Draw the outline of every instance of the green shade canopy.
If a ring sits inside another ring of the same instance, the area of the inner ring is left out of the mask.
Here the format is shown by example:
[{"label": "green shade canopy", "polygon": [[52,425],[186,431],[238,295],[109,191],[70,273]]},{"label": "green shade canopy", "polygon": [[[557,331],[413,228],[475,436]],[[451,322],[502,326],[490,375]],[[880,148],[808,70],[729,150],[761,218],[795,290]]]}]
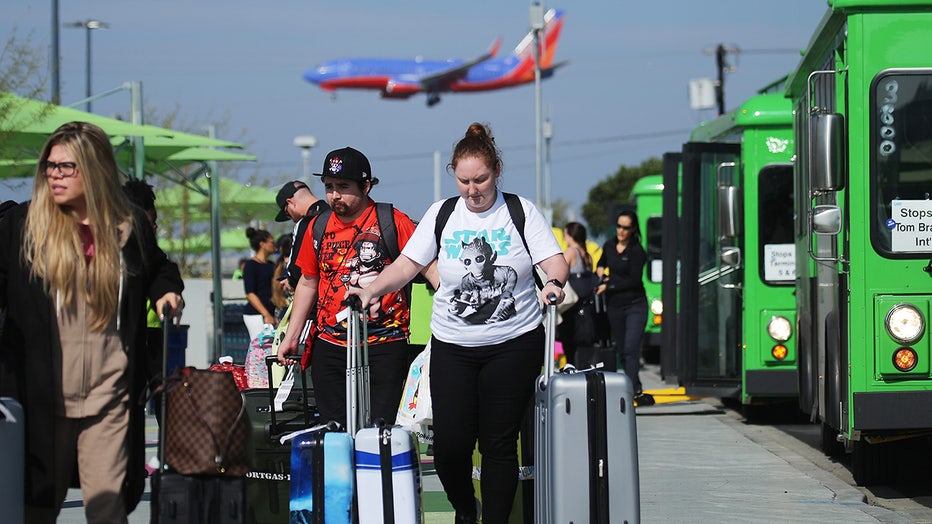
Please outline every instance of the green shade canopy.
[{"label": "green shade canopy", "polygon": [[38,152],[44,144],[49,135],[62,125],[72,121],[82,121],[92,123],[99,126],[112,137],[118,137],[118,142],[124,142],[126,137],[133,136],[166,138],[171,135],[172,131],[152,126],[141,126],[119,120],[35,100],[23,98],[4,92],[0,92],[0,135],[2,139],[0,147],[0,155],[6,158],[17,158],[10,154],[22,149],[32,149]]},{"label": "green shade canopy", "polygon": [[158,174],[192,162],[256,160],[253,156],[233,153],[208,148],[242,148],[241,144],[148,125],[138,125],[66,107],[24,98],[5,92],[0,92],[0,178],[30,177],[34,175],[35,161],[48,137],[61,125],[73,121],[82,121],[99,125],[110,137],[115,149],[118,163],[123,169],[132,166],[135,145],[130,138],[141,137],[145,158],[145,171]]},{"label": "green shade canopy", "polygon": [[[185,253],[195,255],[201,255],[211,251],[211,238],[209,233],[203,233],[183,239],[171,239],[159,238],[159,245],[163,250],[170,255],[182,252],[182,244]],[[246,227],[244,226],[229,228],[223,228],[220,237],[220,243],[224,251],[235,250],[250,250],[249,240],[245,235]]]},{"label": "green shade canopy", "polygon": [[[278,211],[276,200],[277,191],[255,185],[244,185],[232,180],[220,178],[219,183],[219,198],[222,221],[238,224],[246,223],[255,219],[273,221]],[[156,206],[160,216],[180,221],[183,217],[187,222],[205,222],[210,220],[210,209],[209,188],[198,187],[198,191],[193,191],[184,186],[173,185],[172,187],[156,192]],[[225,242],[221,242],[224,248],[228,247]]]}]

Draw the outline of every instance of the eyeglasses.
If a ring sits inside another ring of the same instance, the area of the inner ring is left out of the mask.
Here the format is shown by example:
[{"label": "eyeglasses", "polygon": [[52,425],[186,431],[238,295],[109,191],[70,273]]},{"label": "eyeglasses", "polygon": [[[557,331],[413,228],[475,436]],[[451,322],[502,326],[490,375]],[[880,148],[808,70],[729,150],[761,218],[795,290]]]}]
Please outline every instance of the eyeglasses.
[{"label": "eyeglasses", "polygon": [[616,224],[616,228],[621,229],[626,231],[630,231],[634,229],[634,226],[627,226],[619,224]]},{"label": "eyeglasses", "polygon": [[61,176],[61,177],[66,178],[75,176],[77,164],[74,162],[63,162],[59,163],[48,161],[44,161],[43,166],[46,176],[50,177],[54,176],[56,169]]}]

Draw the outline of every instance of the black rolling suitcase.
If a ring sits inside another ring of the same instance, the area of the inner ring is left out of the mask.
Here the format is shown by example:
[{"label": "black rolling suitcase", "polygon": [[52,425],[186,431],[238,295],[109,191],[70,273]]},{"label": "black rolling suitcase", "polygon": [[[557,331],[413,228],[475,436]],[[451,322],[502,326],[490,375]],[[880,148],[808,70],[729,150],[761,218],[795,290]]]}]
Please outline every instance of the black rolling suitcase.
[{"label": "black rolling suitcase", "polygon": [[0,465],[0,506],[4,514],[4,518],[11,522],[23,522],[24,514],[24,475],[25,429],[23,408],[15,399],[8,397],[0,397]]},{"label": "black rolling suitcase", "polygon": [[586,326],[586,335],[583,340],[577,340],[578,347],[573,365],[578,369],[599,368],[603,371],[617,371],[617,357],[612,339],[606,311],[605,295],[594,295],[576,310],[577,317],[575,321],[577,326]]},{"label": "black rolling suitcase", "polygon": [[[159,427],[159,454],[160,466],[151,479],[152,500],[150,506],[150,522],[157,523],[239,524],[246,522],[245,478],[239,477],[204,475],[182,475],[172,471],[165,463],[165,438],[167,421],[166,412],[167,394],[162,394],[160,406],[162,422]],[[166,310],[165,312],[163,345],[162,378],[166,377],[169,333],[172,323]]]},{"label": "black rolling suitcase", "polygon": [[[249,420],[252,427],[254,450],[254,468],[246,477],[247,522],[259,524],[272,523],[289,523],[291,455],[291,440],[282,443],[281,437],[293,432],[308,428],[318,423],[313,391],[307,384],[307,372],[293,371],[300,376],[301,389],[293,389],[282,403],[280,412],[273,409],[280,390],[273,388],[271,380],[268,388],[255,388],[243,390],[243,394]],[[277,362],[276,356],[268,356],[266,362],[271,377],[271,366]],[[291,368],[300,370],[300,363]]]}]

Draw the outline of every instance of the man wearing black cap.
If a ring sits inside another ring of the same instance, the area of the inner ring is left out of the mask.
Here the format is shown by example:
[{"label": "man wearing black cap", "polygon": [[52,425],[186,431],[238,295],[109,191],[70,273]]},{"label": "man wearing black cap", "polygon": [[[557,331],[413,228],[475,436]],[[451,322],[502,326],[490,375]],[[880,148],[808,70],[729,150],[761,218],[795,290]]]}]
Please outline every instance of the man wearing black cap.
[{"label": "man wearing black cap", "polygon": [[292,250],[289,256],[288,278],[280,283],[286,292],[293,292],[296,287],[301,275],[301,270],[296,261],[306,230],[312,219],[324,211],[330,209],[328,203],[315,196],[304,182],[297,180],[286,183],[279,191],[276,200],[279,210],[275,220],[281,222],[292,220],[296,223],[294,231]]},{"label": "man wearing black cap", "polygon": [[[327,153],[321,174],[331,212],[326,212],[314,218],[304,234],[302,249],[293,252],[302,275],[296,287],[289,327],[277,353],[281,363],[292,362],[288,356],[296,352],[301,327],[313,306],[317,307],[311,349],[303,354],[302,367],[310,365],[318,409],[323,420],[335,420],[345,425],[345,397],[347,324],[341,313],[347,287],[351,285],[366,285],[374,267],[377,272],[392,263],[386,239],[397,236],[398,251],[406,244],[416,226],[407,215],[385,204],[376,204],[368,195],[378,180],[372,174],[368,159],[356,149],[347,147]],[[394,292],[380,297],[380,307],[368,309],[367,329],[369,348],[371,420],[383,419],[387,423],[394,422],[408,368],[409,304],[405,292]],[[326,220],[326,227],[315,240],[316,221]],[[393,221],[396,235],[385,234],[390,225]],[[391,219],[379,220],[378,214],[389,215]]]}]

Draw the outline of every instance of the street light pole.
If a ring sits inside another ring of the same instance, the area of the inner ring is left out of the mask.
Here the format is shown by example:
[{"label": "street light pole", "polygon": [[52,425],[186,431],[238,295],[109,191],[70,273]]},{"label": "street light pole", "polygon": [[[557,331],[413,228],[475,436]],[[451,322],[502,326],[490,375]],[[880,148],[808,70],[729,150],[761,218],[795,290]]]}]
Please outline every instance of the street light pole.
[{"label": "street light pole", "polygon": [[[89,20],[66,23],[63,27],[84,28],[86,32],[86,95],[89,100],[92,96],[92,58],[91,35],[92,30],[97,29],[105,29],[109,27],[109,24],[95,19],[87,19]],[[86,102],[86,111],[91,113],[91,101]]]},{"label": "street light pole", "polygon": [[317,138],[311,135],[304,135],[300,136],[296,136],[293,141],[293,145],[300,148],[303,162],[303,181],[310,185],[311,176],[310,159],[310,150],[317,145]]},{"label": "street light pole", "polygon": [[541,34],[544,28],[544,8],[540,0],[532,0],[530,8],[530,25],[534,35],[535,57],[534,65],[535,103],[535,158],[536,206],[542,206],[541,155],[542,150],[541,93]]}]

